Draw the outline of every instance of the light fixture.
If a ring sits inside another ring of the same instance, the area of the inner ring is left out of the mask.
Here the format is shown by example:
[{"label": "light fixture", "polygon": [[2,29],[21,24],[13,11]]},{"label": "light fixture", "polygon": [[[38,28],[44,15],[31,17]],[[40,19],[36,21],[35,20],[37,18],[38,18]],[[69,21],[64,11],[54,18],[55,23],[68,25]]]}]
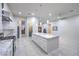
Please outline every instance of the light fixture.
[{"label": "light fixture", "polygon": [[35,25],[38,26],[38,24]]},{"label": "light fixture", "polygon": [[58,15],[57,19],[61,18],[59,17]]},{"label": "light fixture", "polygon": [[50,13],[47,15],[52,16],[52,14]]},{"label": "light fixture", "polygon": [[32,16],[36,15],[34,14],[36,13],[32,13]]},{"label": "light fixture", "polygon": [[63,18],[59,16],[58,15],[57,19]]},{"label": "light fixture", "polygon": [[42,25],[41,21],[40,24],[41,25]]},{"label": "light fixture", "polygon": [[18,12],[19,15],[23,14],[21,13],[23,12]]},{"label": "light fixture", "polygon": [[36,19],[35,18],[34,16],[32,19],[33,24],[34,23]]},{"label": "light fixture", "polygon": [[49,22],[49,20],[47,20],[47,25]]}]

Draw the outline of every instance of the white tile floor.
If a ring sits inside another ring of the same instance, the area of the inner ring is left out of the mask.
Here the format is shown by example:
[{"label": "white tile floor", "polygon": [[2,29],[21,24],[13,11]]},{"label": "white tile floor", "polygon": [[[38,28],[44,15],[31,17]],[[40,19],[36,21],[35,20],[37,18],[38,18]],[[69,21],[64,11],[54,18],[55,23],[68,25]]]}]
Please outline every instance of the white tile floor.
[{"label": "white tile floor", "polygon": [[79,45],[78,41],[79,41],[77,38],[76,40],[71,38],[63,38],[65,39],[60,38],[59,43],[59,48],[57,50],[53,51],[47,55],[43,50],[41,50],[31,39],[33,38],[23,37],[22,38],[17,40],[17,45],[16,49],[15,56],[78,56],[79,54]]}]

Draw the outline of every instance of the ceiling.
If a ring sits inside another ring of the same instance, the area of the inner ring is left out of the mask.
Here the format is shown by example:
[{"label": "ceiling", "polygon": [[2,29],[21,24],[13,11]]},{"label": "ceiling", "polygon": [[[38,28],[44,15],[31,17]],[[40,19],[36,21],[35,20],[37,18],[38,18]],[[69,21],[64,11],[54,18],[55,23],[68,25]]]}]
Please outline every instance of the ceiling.
[{"label": "ceiling", "polygon": [[[45,20],[50,19],[50,21],[56,20],[60,18],[67,17],[74,15],[75,15],[79,14],[79,3],[8,3],[8,5],[11,10],[13,14],[13,15],[26,17],[27,16],[33,16],[40,17]],[[22,12],[22,14],[18,14],[18,12]],[[49,16],[49,13],[51,13],[51,16]],[[35,15],[32,15],[33,12]]]}]

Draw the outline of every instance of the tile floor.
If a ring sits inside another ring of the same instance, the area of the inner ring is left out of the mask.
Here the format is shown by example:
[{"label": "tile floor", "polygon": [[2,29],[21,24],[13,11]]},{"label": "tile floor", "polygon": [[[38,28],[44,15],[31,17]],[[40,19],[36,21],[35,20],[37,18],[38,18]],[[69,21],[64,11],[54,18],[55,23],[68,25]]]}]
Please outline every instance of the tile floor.
[{"label": "tile floor", "polygon": [[17,39],[17,42],[16,47],[17,45],[16,49],[15,56],[78,56],[79,54],[79,45],[78,41],[79,41],[78,39],[71,38],[67,38],[67,37],[64,39],[60,38],[59,41],[59,48],[58,49],[51,52],[52,53],[47,54],[41,49],[31,40],[33,38],[25,37],[20,38],[22,39]]}]

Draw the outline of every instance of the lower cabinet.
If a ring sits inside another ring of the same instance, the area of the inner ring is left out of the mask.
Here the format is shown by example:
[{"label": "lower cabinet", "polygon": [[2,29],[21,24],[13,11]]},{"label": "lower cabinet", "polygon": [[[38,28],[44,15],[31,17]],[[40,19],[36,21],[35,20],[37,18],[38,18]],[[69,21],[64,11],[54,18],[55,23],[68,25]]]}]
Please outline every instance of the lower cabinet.
[{"label": "lower cabinet", "polygon": [[[7,40],[2,43],[4,44],[0,44],[0,56],[12,56],[13,54],[13,40]],[[2,45],[2,46],[1,47],[1,45]]]},{"label": "lower cabinet", "polygon": [[11,43],[11,45],[8,49],[6,53],[6,56],[12,56],[13,52],[13,45]]},{"label": "lower cabinet", "polygon": [[59,37],[58,36],[56,37],[51,38],[47,39],[49,38],[44,38],[40,36],[36,35],[32,35],[32,40],[41,48],[47,53],[49,53],[58,48],[59,44],[59,38],[58,40]]},{"label": "lower cabinet", "polygon": [[46,53],[47,51],[47,43],[46,39],[41,38],[37,36],[33,35],[32,38],[32,39],[38,46],[44,50],[45,50]]}]

